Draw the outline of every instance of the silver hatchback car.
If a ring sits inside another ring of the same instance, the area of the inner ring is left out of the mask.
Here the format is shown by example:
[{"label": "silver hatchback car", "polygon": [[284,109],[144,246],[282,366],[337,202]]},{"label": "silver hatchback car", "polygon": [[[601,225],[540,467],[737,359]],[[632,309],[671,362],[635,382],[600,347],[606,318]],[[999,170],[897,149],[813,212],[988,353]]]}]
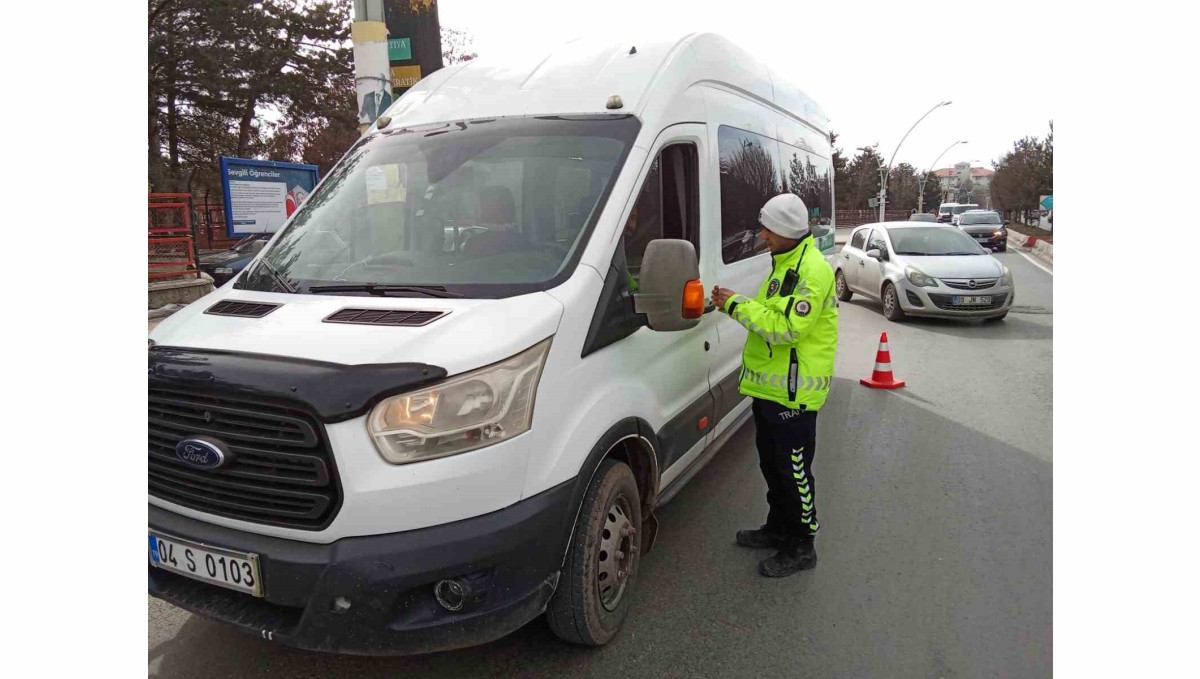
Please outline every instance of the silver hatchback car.
[{"label": "silver hatchback car", "polygon": [[893,321],[902,321],[907,315],[955,318],[981,318],[994,321],[1005,318],[1013,300],[1014,289],[1011,271],[971,238],[956,227],[916,222],[887,222],[861,226],[854,230],[848,243],[833,258],[838,300],[847,301],[856,293],[883,302],[884,316]]}]

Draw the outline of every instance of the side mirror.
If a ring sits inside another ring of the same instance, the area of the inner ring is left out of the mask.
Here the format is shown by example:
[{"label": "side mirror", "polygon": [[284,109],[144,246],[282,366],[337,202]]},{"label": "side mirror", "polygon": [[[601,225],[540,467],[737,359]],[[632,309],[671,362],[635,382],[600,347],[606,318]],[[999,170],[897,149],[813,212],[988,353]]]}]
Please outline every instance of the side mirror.
[{"label": "side mirror", "polygon": [[655,239],[648,244],[642,259],[638,292],[634,293],[635,312],[646,315],[649,327],[656,331],[676,331],[689,329],[697,325],[704,310],[704,291],[699,279],[698,259],[692,242],[680,239]]},{"label": "side mirror", "polygon": [[871,249],[866,252],[867,257],[873,259],[882,261],[884,258],[882,251],[876,248],[877,249]]}]

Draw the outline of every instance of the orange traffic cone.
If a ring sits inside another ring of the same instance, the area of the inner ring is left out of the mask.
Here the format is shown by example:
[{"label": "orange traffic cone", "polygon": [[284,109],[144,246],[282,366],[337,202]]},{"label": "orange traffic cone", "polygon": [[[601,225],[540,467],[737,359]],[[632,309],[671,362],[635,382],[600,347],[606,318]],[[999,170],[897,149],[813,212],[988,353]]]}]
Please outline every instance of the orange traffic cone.
[{"label": "orange traffic cone", "polygon": [[886,332],[882,332],[872,377],[860,379],[860,383],[872,388],[889,389],[894,389],[906,386],[905,382],[894,378],[891,367],[891,362],[887,336]]}]

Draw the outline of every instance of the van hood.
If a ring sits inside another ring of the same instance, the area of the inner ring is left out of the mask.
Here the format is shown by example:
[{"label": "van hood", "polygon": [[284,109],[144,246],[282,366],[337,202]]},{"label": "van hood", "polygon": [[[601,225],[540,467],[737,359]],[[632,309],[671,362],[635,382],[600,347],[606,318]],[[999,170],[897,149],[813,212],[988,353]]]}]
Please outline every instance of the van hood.
[{"label": "van hood", "polygon": [[902,257],[904,264],[911,265],[927,275],[936,278],[987,278],[1000,277],[1003,273],[1001,265],[996,259],[989,255],[933,256],[918,256],[906,255]]},{"label": "van hood", "polygon": [[[511,356],[556,333],[564,310],[562,304],[548,293],[540,292],[503,299],[450,299],[344,296],[256,292],[220,288],[164,320],[149,336],[157,345],[292,357],[348,365],[414,362],[440,366],[452,375],[487,365]],[[347,308],[448,312],[430,323],[420,327],[371,325],[325,322],[330,315]],[[259,318],[214,315],[204,312],[223,300],[279,304],[278,308]]]}]

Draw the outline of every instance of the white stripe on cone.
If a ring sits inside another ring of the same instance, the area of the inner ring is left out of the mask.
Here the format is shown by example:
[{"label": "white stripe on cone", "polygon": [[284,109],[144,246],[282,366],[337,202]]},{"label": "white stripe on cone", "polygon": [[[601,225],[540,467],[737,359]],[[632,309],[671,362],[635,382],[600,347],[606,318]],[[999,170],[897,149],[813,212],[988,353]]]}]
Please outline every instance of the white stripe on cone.
[{"label": "white stripe on cone", "polygon": [[874,370],[880,372],[891,372],[891,364],[889,363],[884,364],[876,363]]},{"label": "white stripe on cone", "polygon": [[880,351],[889,351],[888,345],[885,341],[884,343],[880,343],[879,350]]}]

